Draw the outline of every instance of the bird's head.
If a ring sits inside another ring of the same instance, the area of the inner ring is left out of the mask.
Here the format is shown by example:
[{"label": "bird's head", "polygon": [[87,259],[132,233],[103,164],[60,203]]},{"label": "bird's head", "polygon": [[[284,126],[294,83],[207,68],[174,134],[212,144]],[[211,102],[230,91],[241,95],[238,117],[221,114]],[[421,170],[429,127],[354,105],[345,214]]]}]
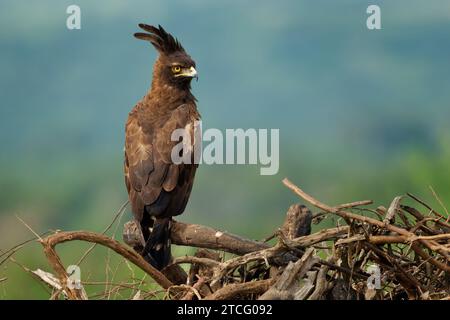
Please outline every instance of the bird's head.
[{"label": "bird's head", "polygon": [[139,27],[148,33],[135,33],[134,36],[139,39],[149,41],[156,49],[159,53],[159,57],[154,71],[158,78],[165,83],[173,85],[188,86],[193,78],[199,79],[195,67],[196,65],[192,58],[187,54],[177,39],[168,33],[159,25],[158,28],[144,24],[139,24]]}]

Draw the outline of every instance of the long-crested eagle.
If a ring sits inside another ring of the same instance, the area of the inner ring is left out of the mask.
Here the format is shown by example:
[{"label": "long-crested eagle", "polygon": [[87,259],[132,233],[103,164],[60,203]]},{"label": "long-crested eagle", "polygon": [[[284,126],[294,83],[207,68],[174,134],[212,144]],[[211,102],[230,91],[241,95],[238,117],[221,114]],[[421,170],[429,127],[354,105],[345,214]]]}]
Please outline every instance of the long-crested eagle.
[{"label": "long-crested eagle", "polygon": [[140,224],[146,245],[142,253],[143,257],[156,268],[161,269],[168,265],[171,259],[170,242],[171,217],[182,214],[188,202],[198,164],[181,163],[172,161],[172,150],[178,142],[171,139],[172,134],[175,129],[188,129],[191,137],[194,137],[194,125],[200,118],[196,105],[196,100],[191,91],[191,80],[197,77],[196,64],[177,40],[160,26],[156,27],[144,24],[138,25],[148,33],[134,33],[135,38],[148,41],[155,47],[159,54],[153,69],[153,77],[150,90],[137,104],[129,114],[126,126],[125,153],[124,170],[125,180],[134,217]]}]

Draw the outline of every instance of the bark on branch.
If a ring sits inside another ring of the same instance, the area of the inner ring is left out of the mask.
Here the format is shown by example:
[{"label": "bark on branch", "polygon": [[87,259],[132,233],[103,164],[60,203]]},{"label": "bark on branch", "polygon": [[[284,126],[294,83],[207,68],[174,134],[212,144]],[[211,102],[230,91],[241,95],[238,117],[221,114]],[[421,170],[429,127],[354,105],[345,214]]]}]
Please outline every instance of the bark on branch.
[{"label": "bark on branch", "polygon": [[162,288],[167,289],[174,284],[170,281],[159,271],[146,262],[136,251],[105,235],[86,231],[73,231],[71,232],[58,232],[45,238],[40,241],[44,248],[44,251],[52,267],[58,276],[63,288],[68,292],[69,298],[76,299],[80,299],[79,293],[67,287],[67,282],[68,276],[64,267],[55,249],[56,245],[70,241],[78,240],[85,241],[102,245],[111,249],[140,268],[155,280]]},{"label": "bark on branch", "polygon": [[[140,225],[134,221],[126,222],[123,232],[123,240],[129,247],[105,235],[84,231],[58,232],[40,240],[50,264],[58,277],[61,292],[69,299],[86,299],[84,292],[67,285],[69,279],[63,264],[55,249],[58,244],[77,240],[90,242],[107,247],[139,267],[167,292],[167,296],[176,299],[230,299],[241,298],[280,299],[349,299],[363,296],[367,299],[374,299],[379,293],[363,287],[370,274],[364,268],[369,261],[377,264],[384,270],[383,277],[393,284],[400,284],[403,291],[397,289],[380,293],[383,299],[396,295],[401,298],[402,292],[412,299],[428,297],[430,279],[437,284],[434,296],[443,298],[448,292],[448,280],[445,275],[450,269],[450,234],[447,221],[440,216],[425,216],[416,209],[401,204],[402,197],[396,197],[388,209],[381,207],[370,211],[376,214],[377,219],[350,211],[372,203],[372,201],[358,201],[332,207],[320,202],[286,179],[282,182],[295,193],[321,210],[313,215],[307,207],[299,204],[292,205],[287,212],[285,221],[269,238],[277,238],[275,245],[249,239],[210,227],[173,221],[171,235],[172,244],[200,248],[195,255],[174,258],[171,265],[159,272],[145,261],[140,254],[144,244]],[[341,217],[348,224],[311,233],[311,224],[318,216],[323,217],[330,213]],[[226,259],[220,254],[209,249],[227,252],[236,255]],[[182,268],[181,264],[190,264],[189,277]]]}]

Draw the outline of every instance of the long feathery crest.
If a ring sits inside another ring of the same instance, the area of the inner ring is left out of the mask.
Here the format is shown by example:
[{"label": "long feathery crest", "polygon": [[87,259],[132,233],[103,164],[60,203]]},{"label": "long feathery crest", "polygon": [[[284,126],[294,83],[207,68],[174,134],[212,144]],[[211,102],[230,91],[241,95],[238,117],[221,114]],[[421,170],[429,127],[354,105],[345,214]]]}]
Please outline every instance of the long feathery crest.
[{"label": "long feathery crest", "polygon": [[139,39],[144,40],[151,42],[156,49],[161,53],[167,54],[171,54],[175,52],[185,52],[184,48],[181,45],[178,40],[164,30],[162,26],[158,24],[158,28],[153,26],[140,23],[139,27],[149,33],[135,33],[134,36]]}]

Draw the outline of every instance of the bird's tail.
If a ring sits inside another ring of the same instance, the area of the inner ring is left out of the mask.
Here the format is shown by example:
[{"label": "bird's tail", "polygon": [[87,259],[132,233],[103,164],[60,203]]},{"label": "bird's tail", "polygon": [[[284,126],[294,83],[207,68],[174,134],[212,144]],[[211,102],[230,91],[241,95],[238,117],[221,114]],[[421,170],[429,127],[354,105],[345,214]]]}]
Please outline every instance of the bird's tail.
[{"label": "bird's tail", "polygon": [[144,259],[157,269],[160,270],[167,266],[170,262],[171,256],[171,248],[170,232],[172,223],[171,218],[157,218],[154,222],[152,230],[146,243],[145,247],[143,251],[143,255]]}]

